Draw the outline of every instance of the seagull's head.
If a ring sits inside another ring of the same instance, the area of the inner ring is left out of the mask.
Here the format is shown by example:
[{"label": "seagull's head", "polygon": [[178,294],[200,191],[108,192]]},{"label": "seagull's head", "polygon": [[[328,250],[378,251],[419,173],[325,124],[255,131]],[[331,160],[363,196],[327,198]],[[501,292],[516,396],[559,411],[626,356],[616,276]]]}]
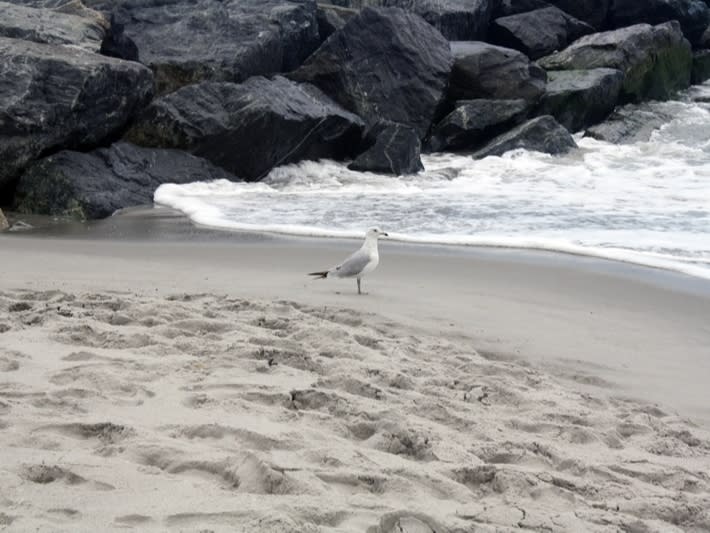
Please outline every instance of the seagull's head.
[{"label": "seagull's head", "polygon": [[366,238],[371,239],[377,239],[384,236],[384,237],[388,237],[388,234],[377,227],[373,227],[368,230],[366,234]]}]

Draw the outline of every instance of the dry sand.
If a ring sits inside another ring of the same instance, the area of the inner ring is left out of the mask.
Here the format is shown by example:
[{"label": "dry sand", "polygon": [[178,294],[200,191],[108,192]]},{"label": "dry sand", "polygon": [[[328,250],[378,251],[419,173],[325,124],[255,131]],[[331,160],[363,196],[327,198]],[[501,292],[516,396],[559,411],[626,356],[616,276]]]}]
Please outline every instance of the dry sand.
[{"label": "dry sand", "polygon": [[354,243],[234,239],[197,243],[163,237],[158,241],[53,240],[0,236],[0,527],[12,531],[106,531],[116,529],[200,531],[467,531],[611,531],[644,532],[710,531],[710,434],[705,423],[701,387],[708,379],[707,286],[681,277],[651,273],[639,281],[637,270],[562,258],[381,247],[383,267],[365,286],[370,295],[354,297],[354,283],[309,283],[300,273],[335,262]]}]

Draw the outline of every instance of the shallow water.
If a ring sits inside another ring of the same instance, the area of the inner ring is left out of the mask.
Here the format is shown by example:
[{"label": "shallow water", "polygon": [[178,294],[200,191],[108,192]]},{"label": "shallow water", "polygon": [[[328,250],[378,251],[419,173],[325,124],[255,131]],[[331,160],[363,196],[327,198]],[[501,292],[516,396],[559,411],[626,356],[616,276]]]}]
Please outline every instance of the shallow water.
[{"label": "shallow water", "polygon": [[155,202],[183,210],[195,223],[223,229],[268,231],[311,236],[360,236],[366,228],[377,224],[396,239],[409,242],[535,248],[589,255],[670,269],[710,279],[710,104],[694,100],[710,98],[710,86],[696,87],[676,101],[649,104],[675,118],[654,133],[650,141],[627,145],[614,145],[578,136],[579,150],[561,158],[522,150],[478,161],[461,154],[436,154],[423,156],[424,173],[397,178],[347,170],[346,165],[330,161],[307,162],[276,168],[262,183],[252,184],[221,181],[161,186],[155,193]]}]

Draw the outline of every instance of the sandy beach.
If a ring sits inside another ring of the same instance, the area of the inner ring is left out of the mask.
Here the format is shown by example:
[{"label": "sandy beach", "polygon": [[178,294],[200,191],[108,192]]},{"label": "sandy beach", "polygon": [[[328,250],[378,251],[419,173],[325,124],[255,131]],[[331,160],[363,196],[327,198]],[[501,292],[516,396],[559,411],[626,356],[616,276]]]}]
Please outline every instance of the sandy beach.
[{"label": "sandy beach", "polygon": [[710,531],[710,407],[706,401],[710,364],[710,283],[681,275],[593,259],[548,253],[381,244],[382,264],[357,297],[354,281],[310,281],[304,274],[336,263],[358,243],[223,233],[196,228],[167,210],[140,211],[95,223],[0,237],[0,527],[12,531],[108,531],[117,529],[199,531],[610,531],[661,532]]}]

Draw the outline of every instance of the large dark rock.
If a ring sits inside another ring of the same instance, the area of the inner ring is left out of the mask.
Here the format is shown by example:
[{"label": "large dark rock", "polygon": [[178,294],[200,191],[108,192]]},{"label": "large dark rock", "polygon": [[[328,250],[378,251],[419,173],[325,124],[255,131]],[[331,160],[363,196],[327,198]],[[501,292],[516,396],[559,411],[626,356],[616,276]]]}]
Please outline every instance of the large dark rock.
[{"label": "large dark rock", "polygon": [[613,0],[549,0],[551,4],[555,5],[567,13],[580,20],[599,30],[605,29],[610,5]]},{"label": "large dark rock", "polygon": [[670,115],[662,113],[656,108],[652,108],[647,104],[629,105],[619,108],[604,122],[588,128],[584,135],[614,144],[629,144],[648,141],[654,131],[674,118]]},{"label": "large dark rock", "polygon": [[108,22],[100,13],[84,8],[75,7],[72,11],[68,6],[63,9],[35,8],[0,1],[0,37],[20,39],[47,44],[72,45],[90,52],[99,52],[108,27]]},{"label": "large dark rock", "polygon": [[370,146],[356,158],[347,168],[358,171],[369,171],[378,173],[399,175],[408,174],[414,174],[424,169],[420,156],[421,143],[417,132],[411,127],[387,121],[383,121],[372,127],[366,136],[366,143]]},{"label": "large dark rock", "polygon": [[127,143],[117,143],[108,148],[99,149],[89,153],[63,151],[35,162],[29,166],[20,179],[16,192],[15,206],[19,212],[63,216],[69,215],[81,219],[95,219],[107,217],[119,209],[139,205],[151,204],[156,187],[164,183],[184,183],[216,179],[237,180],[234,176],[202,159],[178,150],[140,148]]},{"label": "large dark rock", "polygon": [[0,231],[2,231],[8,228],[9,224],[4,214],[0,208]]},{"label": "large dark rock", "polygon": [[450,101],[477,99],[516,99],[520,98],[530,101],[537,101],[545,91],[546,79],[546,72],[536,64],[531,62],[525,55],[518,51],[481,42],[451,42],[451,49],[454,56],[454,64],[451,75],[449,91]]},{"label": "large dark rock", "polygon": [[449,40],[476,40],[485,38],[492,11],[499,0],[329,0],[331,4],[358,9],[369,7],[392,7],[401,8],[420,16],[441,32]]},{"label": "large dark rock", "polygon": [[0,189],[9,187],[27,163],[45,153],[63,148],[88,148],[93,147],[120,133],[134,114],[152,98],[153,79],[150,70],[139,64],[101,56],[72,47],[42,44],[16,39],[0,38],[0,62],[2,69],[0,80]]},{"label": "large dark rock", "polygon": [[646,99],[667,99],[678,90],[689,87],[692,63],[692,53],[690,45],[683,36],[677,21],[656,26],[641,24],[617,30],[590,35],[583,37],[561,52],[540,60],[539,64],[549,70],[581,70],[599,68],[612,68],[620,70],[625,74],[621,94],[621,100],[634,102]]},{"label": "large dark rock", "polygon": [[710,11],[704,0],[612,0],[609,15],[609,24],[613,29],[640,23],[655,25],[668,21],[675,20],[679,22],[684,34],[692,44],[698,44],[704,32],[710,23]]},{"label": "large dark rock", "polygon": [[548,7],[552,4],[544,0],[498,0],[495,5],[491,16],[493,20],[498,18],[527,12]]},{"label": "large dark rock", "polygon": [[255,75],[265,75],[293,70],[320,45],[315,0],[87,0],[91,6],[111,15],[114,22],[124,27],[123,36],[132,40],[137,47],[140,60],[154,71],[159,95],[169,92],[182,86],[203,81],[224,81],[239,82]]},{"label": "large dark rock", "polygon": [[473,154],[474,159],[479,159],[490,156],[500,156],[507,152],[518,149],[522,149],[546,153],[554,155],[564,154],[577,147],[576,143],[568,131],[551,116],[542,116],[528,121],[513,129],[495,138],[482,148]]},{"label": "large dark rock", "polygon": [[479,99],[477,100],[466,100],[458,102],[455,109],[433,128],[427,147],[432,151],[457,150],[471,150],[495,136],[521,123],[526,118],[530,103],[522,99],[510,100],[501,100]]},{"label": "large dark rock", "polygon": [[582,36],[594,32],[593,28],[587,24],[576,19],[558,8],[553,6],[496,19],[491,23],[488,40],[493,43],[518,50],[524,53],[532,59],[537,59],[553,52],[564,48],[570,43]]},{"label": "large dark rock", "polygon": [[186,87],[156,100],[143,112],[126,136],[127,140],[143,146],[183,149],[209,160],[243,179],[253,181],[261,179],[275,166],[305,159],[333,158],[340,159],[349,156],[360,142],[363,124],[358,117],[344,110],[313,86],[299,84],[278,76],[271,80],[261,77],[254,77],[241,84],[222,82],[207,82]]},{"label": "large dark rock", "polygon": [[344,27],[348,20],[357,14],[356,10],[348,8],[325,4],[318,4],[317,13],[317,19],[319,34],[321,41],[325,41],[332,33]]},{"label": "large dark rock", "polygon": [[701,49],[703,50],[698,50],[693,53],[693,63],[691,81],[694,84],[700,84],[710,79],[710,49]]},{"label": "large dark rock", "polygon": [[590,70],[548,71],[548,80],[547,91],[540,104],[539,113],[554,116],[556,120],[570,131],[575,132],[602,121],[613,111],[617,103],[623,80],[623,75],[620,70],[600,68]]},{"label": "large dark rock", "polygon": [[361,116],[368,124],[372,125],[383,119],[413,127],[421,139],[425,136],[443,99],[451,68],[452,60],[449,44],[440,33],[417,15],[395,8],[365,8],[348,22],[345,27],[333,34],[307,61],[302,67],[288,76],[294,80],[313,83],[347,109]]}]

